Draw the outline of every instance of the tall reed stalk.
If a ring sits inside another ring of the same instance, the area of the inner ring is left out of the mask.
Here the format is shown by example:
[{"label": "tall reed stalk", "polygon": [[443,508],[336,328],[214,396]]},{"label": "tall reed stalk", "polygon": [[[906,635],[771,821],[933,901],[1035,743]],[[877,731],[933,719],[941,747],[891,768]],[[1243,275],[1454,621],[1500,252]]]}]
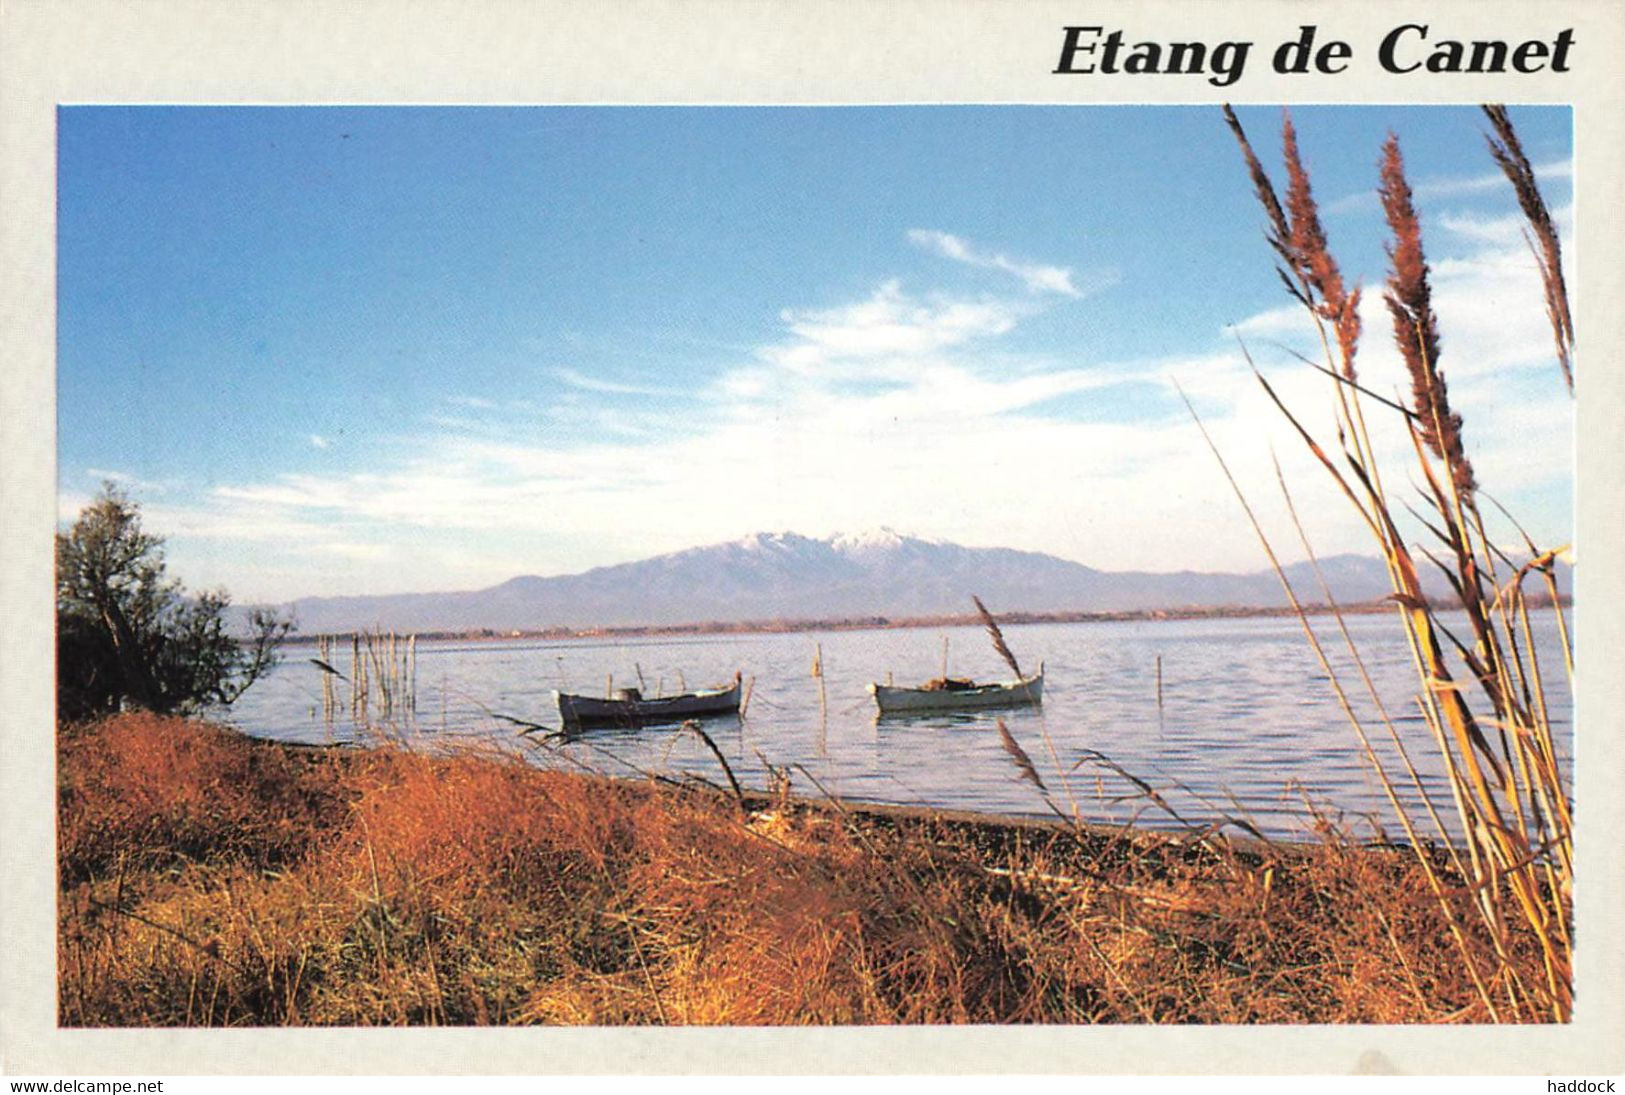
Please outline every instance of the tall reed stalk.
[{"label": "tall reed stalk", "polygon": [[333,665],[337,659],[337,636],[323,635],[317,637],[318,657],[312,660],[322,672],[324,720],[331,725],[338,711],[335,681],[347,681],[350,685],[350,714],[353,722],[365,726],[371,723],[376,699],[376,717],[385,720],[409,716],[416,712],[417,643],[416,634],[404,636],[375,630],[371,632],[355,632],[350,637],[350,672],[347,678]]},{"label": "tall reed stalk", "polygon": [[[1375,724],[1395,745],[1399,768],[1374,748],[1371,718],[1358,713],[1301,608],[1298,615],[1426,872],[1434,901],[1440,902],[1487,1019],[1498,1021],[1567,1020],[1572,1012],[1572,806],[1552,729],[1526,580],[1538,574],[1556,617],[1559,650],[1572,687],[1573,661],[1553,565],[1569,548],[1540,548],[1520,531],[1521,548],[1506,548],[1489,534],[1480,506],[1485,496],[1467,452],[1463,418],[1451,406],[1421,229],[1398,140],[1390,134],[1380,154],[1378,191],[1388,228],[1390,267],[1383,297],[1412,391],[1408,406],[1374,396],[1358,378],[1359,288],[1347,290],[1323,230],[1289,116],[1282,124],[1287,200],[1280,199],[1234,113],[1225,106],[1224,117],[1236,139],[1268,222],[1266,233],[1288,293],[1304,307],[1318,335],[1332,387],[1335,449],[1322,444],[1255,368],[1256,378],[1365,525],[1387,564],[1397,616],[1414,662],[1419,688],[1415,701],[1446,777],[1459,832],[1452,834],[1412,762],[1407,743],[1375,693],[1353,640],[1337,616],[1338,629],[1377,712]],[[1527,219],[1562,373],[1572,389],[1573,332],[1556,233],[1504,107],[1485,107],[1495,134],[1488,138],[1493,156],[1507,175]],[[1400,502],[1387,486],[1366,421],[1366,404],[1400,416],[1410,444],[1419,507]],[[1543,975],[1537,984],[1517,974],[1513,956],[1535,947]],[[1396,517],[1402,506],[1417,516],[1424,534],[1418,544],[1408,542]],[[1441,574],[1452,593],[1436,601],[1424,590],[1423,573]],[[1300,605],[1256,519],[1255,528],[1294,606]],[[1426,818],[1414,816],[1397,790],[1402,783],[1414,788]],[[1430,829],[1448,849],[1440,861],[1425,847]],[[1446,612],[1464,614],[1465,626],[1446,619]]]}]

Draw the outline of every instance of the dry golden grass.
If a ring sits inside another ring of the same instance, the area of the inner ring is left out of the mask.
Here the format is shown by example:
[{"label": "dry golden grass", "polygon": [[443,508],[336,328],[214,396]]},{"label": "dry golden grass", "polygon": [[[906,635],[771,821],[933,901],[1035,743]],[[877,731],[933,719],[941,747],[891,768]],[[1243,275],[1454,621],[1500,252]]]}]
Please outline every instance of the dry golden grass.
[{"label": "dry golden grass", "polygon": [[[1217,842],[1185,847],[1173,838],[851,813],[782,800],[743,817],[735,801],[712,792],[543,771],[506,759],[282,748],[200,723],[131,714],[62,732],[59,750],[59,1021],[70,1026],[353,1024],[695,1024],[1483,1021],[1486,1017],[1413,856],[1344,846],[1238,850]],[[1524,940],[1513,957],[1527,977],[1539,976],[1539,948]]]}]

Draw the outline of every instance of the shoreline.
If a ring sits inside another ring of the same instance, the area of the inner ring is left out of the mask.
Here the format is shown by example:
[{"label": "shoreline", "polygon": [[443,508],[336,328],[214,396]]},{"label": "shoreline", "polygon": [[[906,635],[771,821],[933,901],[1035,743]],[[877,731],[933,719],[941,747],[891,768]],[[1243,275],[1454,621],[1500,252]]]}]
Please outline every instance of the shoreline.
[{"label": "shoreline", "polygon": [[[1235,850],[1250,853],[1309,854],[1323,845],[1308,832],[1298,836],[1249,835],[1230,823],[1211,819],[1203,823],[1157,825],[1138,818],[1126,823],[1066,819],[1046,813],[1003,813],[920,803],[890,802],[827,794],[780,793],[742,785],[738,799],[753,812],[781,807],[888,823],[919,824],[937,823],[1005,833],[1053,836],[1079,835],[1100,840],[1129,838],[1157,842],[1201,839],[1201,834],[1216,836]],[[361,755],[379,750],[410,749],[388,740],[372,745],[359,742],[302,742],[260,737],[245,732],[228,722],[213,724],[251,742],[298,755]],[[656,782],[676,793],[709,795],[726,804],[736,801],[731,790],[723,784],[691,776],[687,780],[650,773],[618,774],[597,771],[576,773],[631,788]],[[1377,851],[1410,851],[1407,843],[1369,838],[1347,838],[1348,847]],[[1429,841],[1424,846],[1444,851],[1444,846]],[[508,758],[529,764],[522,753]],[[570,771],[536,766],[538,771]]]},{"label": "shoreline", "polygon": [[[129,713],[58,730],[58,1000],[64,1027],[450,1025],[779,1025],[907,1023],[1465,1023],[1490,1021],[1461,959],[1464,946],[1482,960],[1494,943],[1431,899],[1413,850],[1336,840],[1297,844],[828,800],[534,768],[513,756],[298,746],[252,738],[217,724]],[[1538,976],[1538,955],[1521,939],[1507,959],[1521,976]]]},{"label": "shoreline", "polygon": [[[1072,821],[1041,812],[1010,814],[916,803],[881,801],[827,794],[783,794],[742,785],[737,800],[752,811],[785,808],[906,824],[933,823],[1047,836],[1077,834],[1104,840],[1129,834],[1153,840],[1172,840],[1212,831],[1237,849],[1257,851],[1269,849],[1307,851],[1319,845],[1311,838],[1257,837],[1233,832],[1230,825],[1161,826],[1134,821],[1123,825],[1087,820]],[[228,722],[214,724],[255,744],[300,755],[361,755],[383,749],[411,749],[386,740],[374,745],[351,741],[329,743],[288,741],[251,735]],[[725,803],[737,801],[729,787],[693,776],[685,780],[648,773],[635,775],[592,772],[590,777],[630,788],[657,782],[675,792],[710,795]],[[1405,845],[1368,840],[1354,846],[1378,849],[1404,849]],[[521,753],[509,758],[529,764]],[[569,771],[538,766],[537,771]]]}]

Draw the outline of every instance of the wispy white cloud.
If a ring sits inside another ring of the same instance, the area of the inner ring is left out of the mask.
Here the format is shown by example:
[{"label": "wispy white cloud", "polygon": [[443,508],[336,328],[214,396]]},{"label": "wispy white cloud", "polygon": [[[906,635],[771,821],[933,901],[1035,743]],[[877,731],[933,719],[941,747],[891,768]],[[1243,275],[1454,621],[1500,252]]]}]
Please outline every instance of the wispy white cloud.
[{"label": "wispy white cloud", "polygon": [[85,469],[85,476],[98,482],[111,482],[117,487],[144,495],[162,494],[175,486],[173,481],[144,478],[124,471],[91,467]]},{"label": "wispy white cloud", "polygon": [[692,394],[676,389],[610,380],[589,375],[571,367],[555,367],[549,371],[557,379],[576,390],[604,394],[617,394],[651,396],[667,399],[679,398],[692,398]]},{"label": "wispy white cloud", "polygon": [[[1439,227],[1467,241],[1503,251],[1509,251],[1521,248],[1527,256],[1527,247],[1524,241],[1528,221],[1520,214],[1485,214],[1452,210],[1441,213],[1436,221]],[[1564,203],[1551,209],[1552,220],[1559,230],[1560,238],[1573,238],[1573,203]]]},{"label": "wispy white cloud", "polygon": [[[1498,169],[1472,175],[1454,176],[1438,176],[1413,181],[1413,196],[1419,201],[1426,202],[1442,199],[1504,192],[1510,194],[1510,183]],[[1325,203],[1325,210],[1331,213],[1376,212],[1381,208],[1374,182],[1371,188],[1354,192]],[[1573,179],[1573,162],[1571,158],[1535,166],[1536,177],[1544,192],[1553,183],[1567,183]]]},{"label": "wispy white cloud", "polygon": [[331,443],[329,439],[317,434],[308,435],[311,446],[319,450],[325,450],[331,448]]},{"label": "wispy white cloud", "polygon": [[[1511,187],[1505,176],[1497,169],[1470,176],[1453,176],[1425,178],[1416,182],[1412,190],[1417,197],[1425,199],[1497,191]],[[1570,158],[1534,166],[1537,182],[1544,183],[1559,179],[1570,180],[1573,176],[1573,162]]]},{"label": "wispy white cloud", "polygon": [[912,229],[906,234],[910,242],[941,257],[973,266],[1000,270],[1019,278],[1030,291],[1036,293],[1055,293],[1072,297],[1086,295],[1075,283],[1072,270],[1067,267],[1018,261],[999,253],[986,253],[978,250],[962,238],[943,231],[931,229]]},{"label": "wispy white cloud", "polygon": [[1255,338],[1276,338],[1289,334],[1300,333],[1304,330],[1305,313],[1302,307],[1296,304],[1283,304],[1247,317],[1224,328],[1227,334],[1240,336],[1244,339]]},{"label": "wispy white cloud", "polygon": [[315,554],[337,557],[342,559],[366,562],[376,562],[388,559],[390,551],[386,545],[375,543],[341,542],[317,544],[314,549]]},{"label": "wispy white cloud", "polygon": [[923,299],[908,295],[895,280],[883,283],[868,298],[854,303],[822,310],[783,310],[779,316],[791,338],[758,350],[757,357],[772,366],[800,375],[843,373],[873,379],[889,377],[909,378],[922,358],[1009,332],[1032,308],[1022,303],[993,299],[972,300],[942,297]]}]

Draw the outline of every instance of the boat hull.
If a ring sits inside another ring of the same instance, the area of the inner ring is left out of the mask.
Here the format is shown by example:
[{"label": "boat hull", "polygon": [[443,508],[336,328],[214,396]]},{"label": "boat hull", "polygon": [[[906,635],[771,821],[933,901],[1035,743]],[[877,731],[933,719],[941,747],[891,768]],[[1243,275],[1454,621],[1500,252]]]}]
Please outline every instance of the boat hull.
[{"label": "boat hull", "polygon": [[731,687],[661,698],[638,698],[634,699],[591,697],[559,692],[555,694],[561,719],[566,726],[599,725],[642,725],[681,721],[685,719],[738,713],[742,688],[737,680]]},{"label": "boat hull", "polygon": [[1043,677],[1040,673],[1020,681],[991,684],[960,690],[933,690],[895,687],[877,684],[869,686],[881,714],[919,714],[1042,705]]}]

